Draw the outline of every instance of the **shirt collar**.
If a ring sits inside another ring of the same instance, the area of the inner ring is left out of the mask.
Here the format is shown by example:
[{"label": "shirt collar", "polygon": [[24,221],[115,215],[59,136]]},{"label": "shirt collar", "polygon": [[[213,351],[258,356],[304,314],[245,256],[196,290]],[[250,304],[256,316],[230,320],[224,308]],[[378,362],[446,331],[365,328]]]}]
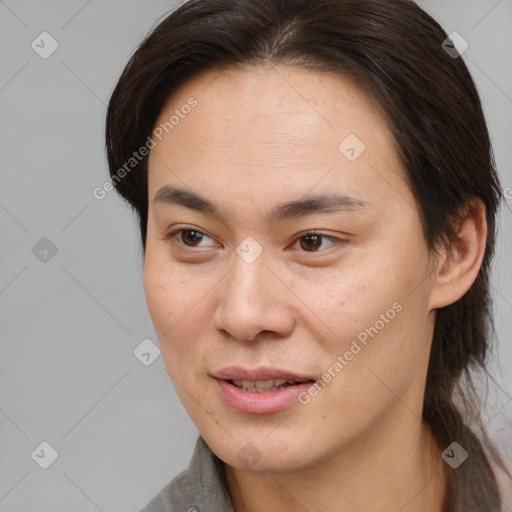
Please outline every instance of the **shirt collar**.
[{"label": "shirt collar", "polygon": [[224,462],[214,454],[201,436],[197,440],[193,454],[188,467],[188,480],[191,493],[200,510],[209,511],[213,511],[234,512],[228,490],[225,477],[224,468]]}]

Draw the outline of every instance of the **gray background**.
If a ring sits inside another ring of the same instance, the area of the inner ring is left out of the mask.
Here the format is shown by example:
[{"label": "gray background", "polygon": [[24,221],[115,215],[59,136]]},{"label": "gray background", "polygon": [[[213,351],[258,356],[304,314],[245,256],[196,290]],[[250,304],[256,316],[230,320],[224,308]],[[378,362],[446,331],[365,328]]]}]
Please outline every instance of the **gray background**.
[{"label": "gray background", "polygon": [[[106,102],[128,57],[149,29],[178,4],[171,1],[17,1],[0,1],[0,89],[2,164],[0,176],[0,337],[0,511],[137,511],[188,463],[197,433],[174,392],[160,356],[147,367],[132,352],[146,338],[156,341],[144,298],[140,246],[135,218],[113,191],[100,201],[91,192],[107,180],[103,135]],[[491,130],[498,167],[512,207],[512,147],[510,143],[512,104],[511,42],[512,0],[428,0],[419,3],[439,20],[447,32],[458,31],[470,44],[464,55],[481,94]],[[504,418],[512,416],[511,330],[512,322],[511,262],[511,209],[504,209],[493,281],[499,347],[493,372],[505,390],[492,393],[488,409],[489,427],[498,442],[511,444],[512,432]],[[60,46],[48,59],[42,59],[30,45],[45,30]],[[35,463],[50,455],[30,456],[43,440],[50,443],[60,455],[46,471]],[[41,253],[48,245],[43,236],[51,240],[58,252]]]}]

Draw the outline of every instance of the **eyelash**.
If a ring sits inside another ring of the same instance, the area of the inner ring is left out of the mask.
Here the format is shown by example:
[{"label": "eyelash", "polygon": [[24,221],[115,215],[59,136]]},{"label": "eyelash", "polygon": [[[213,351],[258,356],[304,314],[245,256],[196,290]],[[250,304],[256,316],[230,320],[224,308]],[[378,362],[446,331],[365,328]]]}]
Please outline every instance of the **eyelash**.
[{"label": "eyelash", "polygon": [[[322,236],[322,240],[327,240],[334,243],[339,242],[346,242],[344,240],[329,236],[324,233],[314,230],[313,230],[302,233],[294,239],[294,245],[302,238],[312,235]],[[181,227],[171,231],[165,235],[164,239],[170,242],[172,239],[176,239],[176,236],[181,233],[188,231],[193,231],[202,235],[210,236],[205,233],[193,227]],[[174,241],[187,249],[194,250],[196,247],[184,244],[180,241],[176,240]],[[307,251],[303,250],[300,252],[311,253],[322,253],[327,251],[333,246],[329,247],[329,248],[317,251]]]}]

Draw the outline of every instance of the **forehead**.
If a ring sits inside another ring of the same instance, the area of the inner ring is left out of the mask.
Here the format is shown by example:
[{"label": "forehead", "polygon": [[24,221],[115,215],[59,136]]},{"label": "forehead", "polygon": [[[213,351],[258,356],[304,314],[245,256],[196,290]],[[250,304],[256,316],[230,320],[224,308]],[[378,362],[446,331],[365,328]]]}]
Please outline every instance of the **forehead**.
[{"label": "forehead", "polygon": [[[279,66],[275,67],[231,68],[205,72],[179,87],[171,96],[160,113],[156,126],[163,125],[193,97],[197,101],[197,105],[188,116],[203,123],[208,130],[197,134],[196,142],[222,142],[233,138],[244,139],[253,143],[282,144],[290,143],[319,144],[323,139],[328,146],[345,132],[364,134],[382,121],[383,117],[382,111],[367,91],[337,73],[313,71],[305,68]],[[188,123],[180,118],[181,129],[176,125],[170,130],[176,140],[185,133]],[[240,132],[240,125],[243,121],[247,129]],[[187,133],[187,139],[193,134]]]},{"label": "forehead", "polygon": [[366,91],[340,75],[297,68],[280,66],[248,69],[235,68],[206,72],[187,82],[175,91],[162,110],[154,127],[161,130],[161,141],[153,137],[156,145],[150,152],[148,170],[150,201],[164,184],[184,185],[207,196],[214,192],[238,191],[248,200],[254,198],[267,201],[288,195],[301,196],[311,189],[326,192],[337,186],[344,193],[358,197],[360,188],[375,188],[402,180],[401,167],[392,137],[380,108]]}]

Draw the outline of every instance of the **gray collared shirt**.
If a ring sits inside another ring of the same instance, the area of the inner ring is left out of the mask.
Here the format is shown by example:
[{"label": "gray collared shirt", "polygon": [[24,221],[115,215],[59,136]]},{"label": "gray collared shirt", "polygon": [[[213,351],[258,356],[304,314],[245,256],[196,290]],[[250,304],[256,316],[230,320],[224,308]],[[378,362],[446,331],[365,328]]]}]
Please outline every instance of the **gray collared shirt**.
[{"label": "gray collared shirt", "polygon": [[[195,448],[187,470],[178,475],[151,500],[140,512],[234,512],[227,488],[223,462],[215,456],[201,436],[199,436],[196,442]],[[502,510],[498,496],[491,496],[492,504],[482,506],[479,491],[482,487],[476,484],[469,489],[468,496],[460,494],[457,497],[457,504],[449,508],[450,511],[483,512],[498,512]]]},{"label": "gray collared shirt", "polygon": [[151,500],[140,512],[234,512],[225,482],[222,462],[215,456],[201,436],[196,441],[195,448],[187,470],[185,470],[178,475]]}]

